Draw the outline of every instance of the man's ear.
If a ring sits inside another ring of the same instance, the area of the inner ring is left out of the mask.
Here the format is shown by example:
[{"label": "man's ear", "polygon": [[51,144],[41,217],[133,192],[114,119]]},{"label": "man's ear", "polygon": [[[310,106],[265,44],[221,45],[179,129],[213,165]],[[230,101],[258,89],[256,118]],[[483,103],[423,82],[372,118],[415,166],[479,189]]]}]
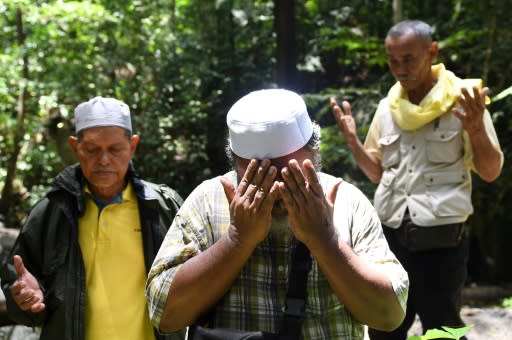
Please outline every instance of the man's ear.
[{"label": "man's ear", "polygon": [[73,136],[69,136],[67,140],[75,156],[77,156],[77,149],[78,141],[77,137]]},{"label": "man's ear", "polygon": [[132,157],[135,152],[138,144],[140,140],[140,139],[139,135],[133,134],[135,135],[132,135],[130,142]]},{"label": "man's ear", "polygon": [[437,41],[433,41],[430,46],[429,50],[431,61],[431,63],[435,63],[434,62],[437,58],[439,50],[439,46]]}]

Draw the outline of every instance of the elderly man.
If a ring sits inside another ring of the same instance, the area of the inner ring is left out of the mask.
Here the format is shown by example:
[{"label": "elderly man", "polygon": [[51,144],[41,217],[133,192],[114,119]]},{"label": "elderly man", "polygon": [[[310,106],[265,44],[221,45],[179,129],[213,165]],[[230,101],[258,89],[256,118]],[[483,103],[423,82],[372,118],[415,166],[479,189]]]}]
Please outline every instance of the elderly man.
[{"label": "elderly man", "polygon": [[[319,147],[320,142],[319,127],[310,120],[304,101],[298,94],[282,89],[270,89],[252,92],[240,99],[230,110],[227,116],[229,131],[228,155],[232,158],[233,171],[200,184],[185,201],[166,236],[149,274],[146,290],[152,322],[164,333],[197,323],[200,318],[208,321],[208,327],[260,332],[266,336],[279,333],[294,339],[363,339],[365,323],[381,330],[393,330],[403,319],[408,288],[408,276],[387,246],[376,211],[364,195],[351,184],[319,171],[320,166]],[[307,289],[305,299],[290,294],[290,286],[298,283],[290,280],[288,272],[297,269],[290,263],[293,254],[300,245],[305,245],[312,259],[311,269],[306,271]],[[297,335],[289,336],[292,327],[299,327]]]},{"label": "elderly man", "polygon": [[[153,329],[149,319],[144,294],[144,287],[147,273],[166,231],[182,201],[178,194],[166,186],[149,183],[137,177],[130,163],[140,138],[133,135],[129,107],[122,102],[112,98],[97,97],[77,106],[75,110],[76,136],[69,137],[68,141],[79,163],[65,169],[55,178],[52,189],[33,207],[13,249],[13,263],[2,267],[2,288],[6,296],[9,317],[16,322],[31,326],[42,326],[40,338],[49,340],[150,339],[166,339]],[[174,339],[182,339],[179,334],[173,334]]]},{"label": "elderly man", "polygon": [[392,333],[370,330],[372,340],[405,340],[417,313],[425,330],[444,326],[461,327],[464,323],[460,316],[463,289],[466,278],[466,265],[469,253],[464,224],[473,211],[471,200],[471,169],[485,181],[492,182],[499,176],[503,163],[503,156],[490,115],[485,106],[487,88],[481,88],[483,81],[476,79],[461,79],[441,64],[432,65],[437,56],[439,47],[432,37],[432,29],[427,23],[417,20],[406,20],[394,25],[386,36],[385,45],[390,71],[397,81],[386,97],[380,101],[364,144],[359,141],[349,102],[344,101],[340,107],[333,98],[330,104],[340,129],[359,166],[372,182],[379,183],[374,202],[390,246],[408,272],[411,283],[406,318],[402,325]]}]

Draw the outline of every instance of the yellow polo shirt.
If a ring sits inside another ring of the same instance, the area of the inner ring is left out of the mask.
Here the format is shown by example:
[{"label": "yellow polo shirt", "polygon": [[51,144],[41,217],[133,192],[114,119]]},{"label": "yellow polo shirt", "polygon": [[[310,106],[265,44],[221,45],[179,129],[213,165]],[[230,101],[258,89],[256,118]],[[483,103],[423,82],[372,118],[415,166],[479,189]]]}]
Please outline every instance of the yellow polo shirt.
[{"label": "yellow polo shirt", "polygon": [[86,276],[86,294],[87,298],[85,322],[85,340],[123,340],[130,339],[151,340],[155,339],[152,326],[150,322],[144,292],[146,278],[139,213],[136,196],[130,183],[122,193],[122,203],[107,204],[100,212],[87,187],[85,191],[87,192],[85,215],[79,219],[79,242],[85,266]]}]

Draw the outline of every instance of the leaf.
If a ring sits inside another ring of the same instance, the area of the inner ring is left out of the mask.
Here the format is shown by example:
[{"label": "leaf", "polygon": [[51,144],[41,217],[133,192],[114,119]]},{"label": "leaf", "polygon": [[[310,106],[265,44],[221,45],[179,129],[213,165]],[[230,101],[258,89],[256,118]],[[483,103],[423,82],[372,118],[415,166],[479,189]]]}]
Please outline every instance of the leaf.
[{"label": "leaf", "polygon": [[458,328],[454,328],[443,326],[442,329],[433,329],[427,330],[424,336],[413,336],[408,338],[408,340],[428,340],[441,338],[448,339],[460,339],[466,332],[474,326],[470,325],[468,326]]},{"label": "leaf", "polygon": [[452,328],[444,326],[442,328],[456,337],[453,339],[458,339],[460,338],[470,330],[473,326],[474,325],[468,325],[468,326],[457,328]]},{"label": "leaf", "polygon": [[501,100],[508,96],[512,94],[512,86],[509,87],[501,92],[495,96],[493,97],[491,101],[494,102]]},{"label": "leaf", "polygon": [[426,332],[424,336],[422,336],[422,339],[433,339],[442,338],[453,339],[457,339],[459,338],[455,337],[449,332],[443,330],[437,329],[431,329]]}]

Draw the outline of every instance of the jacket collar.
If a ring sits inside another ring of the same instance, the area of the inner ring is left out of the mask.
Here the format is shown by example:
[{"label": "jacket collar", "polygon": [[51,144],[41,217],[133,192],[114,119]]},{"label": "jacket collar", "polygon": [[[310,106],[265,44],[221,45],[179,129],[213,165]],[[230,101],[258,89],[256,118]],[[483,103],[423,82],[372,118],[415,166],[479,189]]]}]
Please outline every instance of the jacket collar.
[{"label": "jacket collar", "polygon": [[[77,162],[76,164],[67,167],[60,173],[56,177],[53,182],[49,195],[61,191],[67,192],[76,199],[79,215],[82,215],[85,209],[85,194],[83,189],[86,181],[80,166]],[[158,198],[157,194],[147,186],[144,183],[138,176],[132,163],[130,163],[127,173],[128,180],[132,182],[135,193],[138,199],[144,201],[153,200],[157,200]]]}]

